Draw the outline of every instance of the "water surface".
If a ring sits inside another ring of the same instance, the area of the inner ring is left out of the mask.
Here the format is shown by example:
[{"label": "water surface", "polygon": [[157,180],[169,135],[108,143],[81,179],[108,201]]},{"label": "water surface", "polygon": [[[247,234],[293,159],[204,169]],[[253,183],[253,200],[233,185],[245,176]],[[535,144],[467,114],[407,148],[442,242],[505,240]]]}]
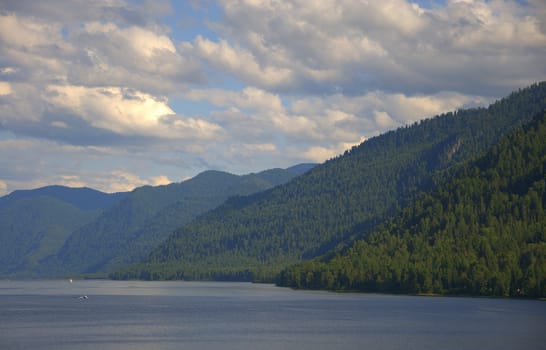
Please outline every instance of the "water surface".
[{"label": "water surface", "polygon": [[546,349],[546,303],[540,301],[478,298],[443,298],[297,291],[261,284],[239,283],[189,282],[62,281],[0,281],[0,349],[314,349],[445,349]]}]

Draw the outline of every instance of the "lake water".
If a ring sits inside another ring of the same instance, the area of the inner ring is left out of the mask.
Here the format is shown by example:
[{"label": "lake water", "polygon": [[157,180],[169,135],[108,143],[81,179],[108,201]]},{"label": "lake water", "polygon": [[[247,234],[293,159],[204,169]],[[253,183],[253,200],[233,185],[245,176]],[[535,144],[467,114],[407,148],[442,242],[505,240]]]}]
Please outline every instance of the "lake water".
[{"label": "lake water", "polygon": [[444,298],[298,291],[261,284],[200,282],[170,282],[58,281],[0,281],[0,349],[272,349],[420,349],[546,349],[546,303],[541,301],[476,298]]}]

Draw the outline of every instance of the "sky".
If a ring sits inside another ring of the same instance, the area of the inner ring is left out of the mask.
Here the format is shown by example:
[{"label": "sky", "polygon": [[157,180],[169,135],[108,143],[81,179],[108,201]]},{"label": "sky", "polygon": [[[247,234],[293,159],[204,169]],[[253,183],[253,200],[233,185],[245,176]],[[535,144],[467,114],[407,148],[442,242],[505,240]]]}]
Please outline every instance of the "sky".
[{"label": "sky", "polygon": [[419,1],[397,0],[320,0],[316,1],[236,0],[231,1],[27,0],[0,0],[0,194],[55,184],[76,187],[90,187],[106,192],[128,191],[139,186],[183,181],[205,170],[214,169],[243,174],[308,162],[323,162],[376,135],[450,110],[487,105],[515,90],[546,79],[546,0],[475,0]]}]

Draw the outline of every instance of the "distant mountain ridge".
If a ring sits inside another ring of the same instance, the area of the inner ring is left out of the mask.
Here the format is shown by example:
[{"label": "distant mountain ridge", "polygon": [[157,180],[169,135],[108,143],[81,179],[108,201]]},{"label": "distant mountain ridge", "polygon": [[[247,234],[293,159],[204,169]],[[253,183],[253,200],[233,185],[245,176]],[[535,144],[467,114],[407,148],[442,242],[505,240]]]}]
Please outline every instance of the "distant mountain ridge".
[{"label": "distant mountain ridge", "polygon": [[33,198],[39,196],[45,196],[58,199],[63,202],[69,203],[82,210],[89,210],[104,209],[112,205],[125,196],[128,192],[111,193],[113,194],[106,193],[86,187],[79,188],[75,188],[57,185],[52,185],[30,190],[17,190],[7,195],[0,198],[0,209],[9,205],[14,202],[24,198]]},{"label": "distant mountain ridge", "polygon": [[[158,245],[176,229],[201,214],[221,204],[231,196],[252,194],[287,182],[300,173],[291,170],[277,169],[269,169],[258,173],[238,176],[225,172],[212,170],[206,171],[186,181],[157,187],[146,186],[135,190],[112,208],[104,213],[95,221],[74,232],[56,256],[52,265],[60,266],[60,273],[93,273],[111,270],[127,264],[141,261],[150,252],[150,248]],[[46,268],[50,268],[46,262]]]},{"label": "distant mountain ridge", "polygon": [[0,198],[0,276],[49,277],[69,274],[96,273],[140,260],[171,231],[202,213],[220,204],[231,196],[251,194],[286,182],[312,167],[303,165],[288,169],[272,169],[257,173],[239,176],[219,171],[205,171],[186,181],[156,187],[144,186],[129,192],[109,194],[87,188],[72,188],[61,186],[49,186],[32,190],[19,190]]},{"label": "distant mountain ridge", "polygon": [[344,249],[358,239],[364,238],[386,219],[398,213],[422,192],[432,189],[434,174],[481,155],[498,142],[505,135],[546,109],[546,81],[513,93],[486,108],[478,108],[447,113],[370,139],[340,156],[326,162],[284,185],[253,195],[234,198],[179,229],[151,254],[147,264],[128,267],[111,275],[115,278],[175,279],[206,279],[271,280],[283,268],[297,262]]}]

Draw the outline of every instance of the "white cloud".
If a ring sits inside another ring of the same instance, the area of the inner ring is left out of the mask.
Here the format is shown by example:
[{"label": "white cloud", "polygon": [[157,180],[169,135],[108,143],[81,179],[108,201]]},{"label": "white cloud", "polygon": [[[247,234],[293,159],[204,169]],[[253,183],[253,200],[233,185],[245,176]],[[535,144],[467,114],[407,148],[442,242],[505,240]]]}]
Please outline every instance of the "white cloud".
[{"label": "white cloud", "polygon": [[393,128],[397,126],[397,124],[391,117],[387,112],[381,111],[373,111],[374,118],[376,125],[382,129],[384,129]]},{"label": "white cloud", "polygon": [[277,150],[277,148],[275,144],[271,143],[266,143],[262,144],[244,144],[244,148],[249,151],[254,152],[267,152],[269,153],[278,151]]},{"label": "white cloud", "polygon": [[4,195],[8,194],[8,190],[7,183],[4,181],[0,180],[0,196],[4,196]]},{"label": "white cloud", "polygon": [[202,77],[199,64],[190,57],[186,57],[177,51],[174,43],[160,27],[121,26],[111,22],[93,21],[70,27],[64,26],[62,22],[47,21],[43,19],[16,14],[0,16],[0,52],[7,67],[2,67],[2,75],[17,72],[35,83],[52,84],[62,82],[70,85],[131,87],[150,93],[158,94],[172,93],[175,88],[183,88],[186,84],[198,82]]},{"label": "white cloud", "polygon": [[261,111],[282,112],[284,109],[280,97],[276,94],[271,93],[265,90],[249,86],[248,86],[239,91],[234,91],[219,89],[194,89],[184,94],[185,97],[191,100],[200,101],[206,101],[214,105],[224,107],[229,106],[257,111]]},{"label": "white cloud", "polygon": [[322,162],[333,157],[339,153],[340,149],[321,147],[323,146],[313,146],[303,152],[303,156],[313,162],[321,163]]},{"label": "white cloud", "polygon": [[129,191],[135,188],[135,187],[139,187],[148,184],[145,180],[141,179],[138,175],[133,174],[123,170],[116,170],[112,172],[109,181],[109,187],[112,192],[118,192]]},{"label": "white cloud", "polygon": [[[126,170],[121,169],[117,169],[107,173],[99,174],[99,178],[90,184],[96,189],[100,189],[105,192],[110,193],[132,191],[134,188],[148,185],[155,186],[166,185],[172,183],[168,177],[164,175],[152,176],[147,179],[143,179],[139,176]],[[70,187],[84,187],[89,186],[90,182],[89,178],[78,175],[60,175],[56,183]]]},{"label": "white cloud", "polygon": [[222,136],[222,128],[218,125],[201,118],[178,115],[169,107],[167,99],[158,97],[136,90],[117,87],[93,87],[66,85],[46,85],[43,90],[39,90],[29,84],[16,84],[4,91],[10,93],[10,103],[0,106],[0,121],[5,128],[32,135],[62,140],[75,144],[98,144],[108,141],[104,137],[112,139],[115,135],[125,137],[140,137],[162,139],[208,140]]},{"label": "white cloud", "polygon": [[63,42],[60,35],[61,24],[57,23],[50,23],[42,21],[33,20],[20,18],[13,14],[0,16],[0,40],[6,45],[17,48],[29,49],[33,49],[39,46],[48,46],[55,43],[59,44]]},{"label": "white cloud", "polygon": [[85,30],[87,34],[96,35],[117,36],[118,38],[114,41],[127,42],[132,49],[133,52],[147,58],[151,58],[156,55],[161,53],[161,51],[165,51],[173,53],[176,52],[175,46],[167,35],[160,35],[143,28],[134,26],[122,30],[112,23],[103,24],[98,22],[92,22],[85,25]]},{"label": "white cloud", "polygon": [[[535,81],[538,75],[546,78],[546,66],[542,58],[546,55],[546,35],[543,29],[545,3],[533,2],[527,5],[512,1],[495,1],[449,2],[426,9],[404,0],[374,1],[349,0],[341,2],[333,1],[310,2],[272,2],[224,1],[225,19],[219,28],[230,40],[216,43],[200,40],[211,48],[201,53],[207,57],[230,67],[229,71],[239,79],[263,88],[280,88],[309,93],[315,91],[330,92],[334,86],[352,94],[362,94],[369,90],[387,90],[408,93],[425,93],[451,90],[466,94],[475,94],[479,91],[488,95],[503,94]],[[290,72],[290,77],[271,84],[265,73],[268,69],[272,71]]]},{"label": "white cloud", "polygon": [[198,36],[195,41],[194,47],[198,55],[209,62],[217,68],[223,70],[254,84],[258,84],[265,87],[276,87],[288,84],[292,79],[292,74],[289,69],[267,65],[264,66],[259,63],[251,52],[245,49],[232,47],[227,41],[223,40],[217,43],[205,38]]},{"label": "white cloud", "polygon": [[479,1],[449,1],[447,7],[435,12],[434,24],[438,25],[443,22],[451,24],[450,28],[439,33],[448,39],[452,50],[463,50],[478,51],[473,54],[499,52],[517,47],[522,48],[538,48],[546,42],[546,34],[540,30],[539,21],[535,15],[535,11],[531,8],[526,11],[515,2],[507,1],[493,1],[489,2]]},{"label": "white cloud", "polygon": [[87,187],[86,182],[82,181],[79,176],[73,175],[59,175],[58,178],[59,178],[59,182],[57,182],[57,184],[69,187],[79,188],[83,187]]},{"label": "white cloud", "polygon": [[[147,88],[151,91],[167,91],[173,89],[176,83],[195,82],[199,74],[199,68],[195,62],[177,52],[175,45],[167,35],[149,28],[135,27],[121,28],[112,23],[104,23],[93,22],[85,25],[84,29],[74,33],[74,41],[78,41],[84,49],[86,57],[90,62],[91,66],[81,66],[80,69],[88,69],[110,75],[107,77],[111,84],[114,79],[119,81],[117,85],[131,84],[134,88],[140,83],[143,88]],[[163,90],[152,81],[159,77],[163,78],[163,84],[167,84],[167,90]],[[92,82],[101,80],[94,77],[88,77]],[[137,78],[132,78],[130,74],[136,74]]]},{"label": "white cloud", "polygon": [[0,15],[0,53],[3,57],[2,64],[2,77],[13,79],[22,76],[38,84],[45,80],[63,79],[63,72],[64,68],[62,62],[65,56],[73,53],[74,47],[63,40],[61,33],[61,25],[57,23],[50,23],[39,19],[20,17],[13,14],[8,15]]},{"label": "white cloud", "polygon": [[0,96],[4,96],[9,95],[13,92],[10,84],[7,82],[0,81]]},{"label": "white cloud", "polygon": [[89,122],[94,127],[113,131],[120,134],[129,133],[154,133],[156,128],[160,125],[160,119],[165,116],[176,114],[164,101],[159,101],[150,95],[135,91],[125,91],[116,87],[91,88],[80,86],[48,86],[48,95],[53,97],[48,100],[59,108],[65,108]]},{"label": "white cloud", "polygon": [[150,182],[152,186],[166,185],[172,183],[172,182],[167,176],[163,175],[158,175],[160,176],[155,176],[151,177]]},{"label": "white cloud", "polygon": [[[95,137],[99,143],[107,139],[114,139],[112,134],[164,138],[184,138],[193,139],[215,137],[221,131],[220,127],[200,118],[177,115],[168,105],[168,94],[177,93],[176,88],[183,89],[187,83],[198,81],[200,67],[189,58],[183,57],[160,26],[124,26],[106,21],[90,21],[67,27],[57,18],[60,14],[49,11],[45,8],[29,9],[22,4],[26,11],[43,13],[57,20],[53,20],[19,13],[3,13],[0,17],[0,54],[3,60],[0,74],[0,78],[8,81],[0,81],[0,96],[5,97],[0,107],[0,120],[2,126],[19,134],[58,139],[70,143],[88,142]],[[105,132],[110,133],[109,137],[96,138]],[[98,2],[95,6],[102,8],[106,4]]]},{"label": "white cloud", "polygon": [[7,75],[15,73],[17,70],[15,68],[11,67],[0,68],[0,74],[5,75]]}]

